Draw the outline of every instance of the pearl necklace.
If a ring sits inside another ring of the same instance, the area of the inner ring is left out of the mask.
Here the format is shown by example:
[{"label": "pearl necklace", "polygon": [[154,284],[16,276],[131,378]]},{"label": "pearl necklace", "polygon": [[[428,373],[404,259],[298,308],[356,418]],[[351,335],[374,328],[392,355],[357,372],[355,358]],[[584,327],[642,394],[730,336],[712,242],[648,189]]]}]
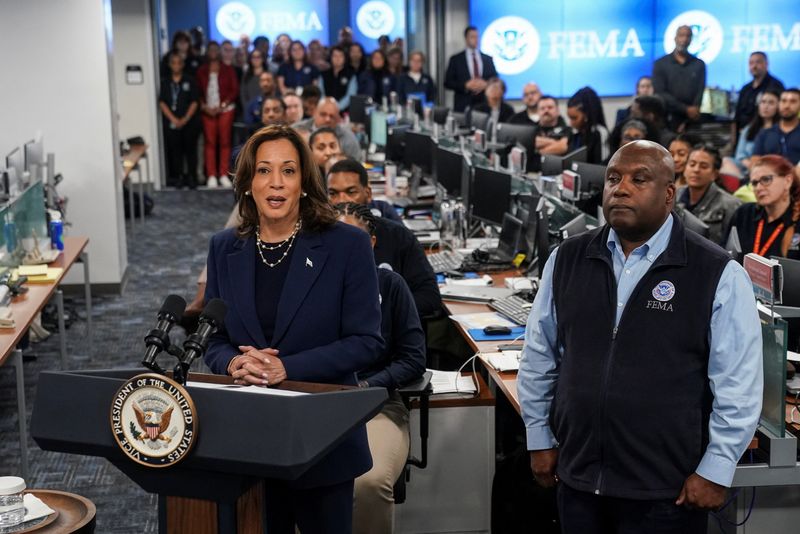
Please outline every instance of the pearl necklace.
[{"label": "pearl necklace", "polygon": [[[298,220],[295,226],[293,233],[286,239],[282,242],[272,246],[268,245],[261,241],[260,236],[260,230],[258,225],[256,229],[256,244],[257,250],[262,261],[268,268],[273,268],[280,264],[287,256],[301,227],[301,220]],[[283,245],[287,245],[286,249],[278,260],[273,263],[268,262],[264,256],[262,249],[264,250],[273,251],[285,246]]]}]

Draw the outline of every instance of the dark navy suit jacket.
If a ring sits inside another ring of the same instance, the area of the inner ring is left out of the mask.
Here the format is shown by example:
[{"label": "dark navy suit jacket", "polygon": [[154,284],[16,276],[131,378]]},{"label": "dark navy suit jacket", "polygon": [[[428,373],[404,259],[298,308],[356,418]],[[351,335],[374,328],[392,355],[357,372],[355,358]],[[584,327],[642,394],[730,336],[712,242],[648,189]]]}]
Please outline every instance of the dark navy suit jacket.
[{"label": "dark navy suit jacket", "polygon": [[[385,345],[380,333],[381,319],[378,284],[369,236],[358,228],[338,223],[322,233],[300,232],[295,241],[288,274],[279,301],[273,341],[269,346],[278,350],[289,380],[356,385],[356,372],[373,364],[379,357]],[[205,298],[222,298],[228,306],[224,330],[210,339],[205,361],[214,373],[226,374],[229,361],[240,353],[238,346],[247,344],[260,349],[268,347],[256,313],[255,292],[256,247],[254,237],[240,239],[234,229],[228,229],[212,237],[208,259],[208,280]],[[334,484],[357,477],[372,466],[365,427],[361,425],[323,460],[314,466],[294,484],[299,488]]]},{"label": "dark navy suit jacket", "polygon": [[[471,78],[467,60],[466,51],[462,51],[450,57],[445,76],[445,87],[454,91],[454,103],[453,110],[457,112],[463,112],[467,107],[476,105],[485,101],[485,97],[483,92],[476,95],[466,90],[465,85]],[[482,63],[481,72],[481,76],[485,81],[498,76],[492,57],[486,54],[480,53]]]}]

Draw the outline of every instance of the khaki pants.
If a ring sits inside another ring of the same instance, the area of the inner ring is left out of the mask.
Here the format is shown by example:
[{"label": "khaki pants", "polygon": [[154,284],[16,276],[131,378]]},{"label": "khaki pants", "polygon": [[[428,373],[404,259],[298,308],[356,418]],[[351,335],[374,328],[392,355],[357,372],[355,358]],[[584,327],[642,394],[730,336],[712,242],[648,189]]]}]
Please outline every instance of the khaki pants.
[{"label": "khaki pants", "polygon": [[391,533],[393,529],[394,507],[393,487],[403,470],[409,451],[409,433],[408,412],[396,392],[390,398],[380,413],[367,423],[368,440],[373,460],[373,468],[355,480],[355,492],[353,522],[353,534],[378,534]]}]

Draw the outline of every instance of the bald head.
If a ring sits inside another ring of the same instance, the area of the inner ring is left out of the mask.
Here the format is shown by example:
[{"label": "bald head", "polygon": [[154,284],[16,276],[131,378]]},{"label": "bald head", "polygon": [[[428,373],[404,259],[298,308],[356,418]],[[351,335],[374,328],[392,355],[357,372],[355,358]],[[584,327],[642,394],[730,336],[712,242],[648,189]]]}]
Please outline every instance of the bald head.
[{"label": "bald head", "polygon": [[314,124],[316,128],[326,127],[335,128],[341,120],[340,110],[337,101],[331,97],[325,97],[318,104],[314,114]]},{"label": "bald head", "polygon": [[539,86],[534,82],[528,82],[523,88],[523,101],[529,111],[535,112],[536,106],[538,102],[542,95]]},{"label": "bald head", "polygon": [[668,151],[661,146],[650,141],[641,140],[629,143],[620,148],[609,161],[606,173],[606,180],[603,195],[603,212],[606,219],[622,240],[624,250],[626,243],[634,247],[643,244],[661,227],[672,210],[675,195],[674,174],[674,163]]}]

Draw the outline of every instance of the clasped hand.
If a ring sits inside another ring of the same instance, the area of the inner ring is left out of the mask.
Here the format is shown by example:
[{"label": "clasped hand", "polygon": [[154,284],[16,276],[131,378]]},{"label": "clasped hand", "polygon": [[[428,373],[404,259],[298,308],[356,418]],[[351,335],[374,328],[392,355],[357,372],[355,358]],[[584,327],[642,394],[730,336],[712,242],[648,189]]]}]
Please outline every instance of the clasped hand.
[{"label": "clasped hand", "polygon": [[273,348],[257,349],[251,346],[238,346],[243,353],[233,359],[230,365],[229,372],[234,379],[234,383],[240,385],[258,385],[263,386],[276,385],[286,379],[286,371],[278,355],[279,351]]}]

